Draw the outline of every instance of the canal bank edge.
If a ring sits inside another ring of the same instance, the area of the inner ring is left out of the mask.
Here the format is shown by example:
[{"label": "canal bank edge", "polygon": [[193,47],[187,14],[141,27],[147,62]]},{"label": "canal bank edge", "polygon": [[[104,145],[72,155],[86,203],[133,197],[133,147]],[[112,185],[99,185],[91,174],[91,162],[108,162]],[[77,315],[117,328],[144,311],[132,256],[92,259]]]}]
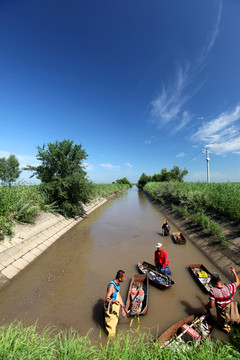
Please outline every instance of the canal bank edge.
[{"label": "canal bank edge", "polygon": [[[210,236],[205,233],[199,226],[194,224],[190,221],[185,219],[178,213],[172,210],[172,204],[163,204],[153,199],[143,192],[146,197],[160,212],[182,232],[184,233],[185,237],[197,246],[199,250],[203,252],[207,257],[214,265],[218,269],[232,282],[234,280],[232,273],[230,269],[231,266],[235,268],[237,273],[240,278],[240,269],[239,262],[234,261],[233,256],[231,259],[231,252],[226,251],[217,244],[216,238]],[[191,259],[189,259],[189,264],[186,264],[187,267],[191,263]],[[240,241],[239,237],[238,240]]]},{"label": "canal bank edge", "polygon": [[81,221],[88,215],[108,201],[111,198],[115,196],[115,194],[107,198],[103,198],[96,200],[89,205],[83,206],[85,214],[84,216],[76,219],[73,218],[67,219],[61,215],[57,215],[50,213],[43,213],[39,215],[34,224],[16,224],[14,229],[15,235],[11,240],[5,239],[5,241],[0,243],[0,290],[10,284],[13,279],[23,270],[34,261],[46,250],[54,243],[65,233]]}]

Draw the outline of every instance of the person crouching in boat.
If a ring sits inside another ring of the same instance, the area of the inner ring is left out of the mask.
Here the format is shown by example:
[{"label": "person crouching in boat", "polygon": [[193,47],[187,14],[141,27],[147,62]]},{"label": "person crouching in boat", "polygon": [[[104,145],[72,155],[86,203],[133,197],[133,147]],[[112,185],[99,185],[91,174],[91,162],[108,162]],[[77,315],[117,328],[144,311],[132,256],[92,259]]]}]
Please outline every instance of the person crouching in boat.
[{"label": "person crouching in boat", "polygon": [[122,312],[123,316],[126,316],[125,308],[120,292],[120,283],[122,283],[125,279],[125,273],[123,270],[119,270],[116,275],[116,278],[109,283],[108,285],[106,297],[105,302],[105,307],[104,311],[105,319],[105,326],[108,333],[108,337],[114,337],[116,333],[116,329],[118,322],[119,318],[120,306],[122,306]]},{"label": "person crouching in boat", "polygon": [[161,271],[168,275],[172,274],[171,273],[169,266],[168,267],[169,264],[167,252],[163,249],[162,250],[162,245],[161,243],[157,243],[156,248],[157,248],[154,255],[154,260],[155,266],[157,271]]},{"label": "person crouching in boat", "polygon": [[218,324],[222,329],[228,333],[231,331],[230,322],[235,323],[233,322],[240,323],[240,315],[238,309],[237,302],[232,298],[235,293],[237,288],[240,284],[239,278],[234,268],[230,266],[230,269],[234,275],[235,279],[234,283],[230,284],[222,284],[221,278],[218,273],[211,273],[211,283],[214,287],[210,289],[209,303],[206,305],[206,309],[209,310],[215,306],[217,311],[217,320]]},{"label": "person crouching in boat", "polygon": [[168,221],[167,218],[165,222],[162,226],[162,235],[164,236],[168,236],[170,232],[170,226]]}]

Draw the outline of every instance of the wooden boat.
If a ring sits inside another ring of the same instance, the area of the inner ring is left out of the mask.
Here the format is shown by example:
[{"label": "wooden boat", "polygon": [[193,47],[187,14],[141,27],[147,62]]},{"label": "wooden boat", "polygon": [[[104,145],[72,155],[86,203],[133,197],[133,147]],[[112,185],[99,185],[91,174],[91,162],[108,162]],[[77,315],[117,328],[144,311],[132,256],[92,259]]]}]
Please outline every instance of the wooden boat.
[{"label": "wooden boat", "polygon": [[162,334],[158,339],[159,342],[162,347],[166,347],[175,346],[177,350],[179,345],[188,343],[188,344],[194,340],[196,341],[196,345],[198,345],[200,341],[212,336],[214,329],[214,323],[212,318],[210,314],[204,315],[200,314],[198,315],[192,315],[179,321],[173,325]]},{"label": "wooden boat", "polygon": [[189,267],[189,269],[194,278],[203,290],[209,293],[209,292],[212,287],[211,283],[210,282],[211,278],[211,274],[204,265],[200,264],[190,264]]},{"label": "wooden boat", "polygon": [[186,243],[186,239],[184,235],[180,232],[173,232],[172,235],[173,241],[177,244],[184,244]]},{"label": "wooden boat", "polygon": [[126,305],[125,305],[127,313],[131,316],[142,315],[146,314],[148,309],[148,291],[149,293],[148,287],[149,283],[147,275],[133,275],[129,287],[129,289],[126,301]]},{"label": "wooden boat", "polygon": [[146,274],[149,279],[150,283],[154,284],[155,285],[160,288],[166,288],[171,286],[174,282],[169,275],[167,275],[161,272],[157,272],[155,269],[155,266],[147,262],[143,261],[144,262],[139,262],[137,265],[138,268],[141,273]]}]

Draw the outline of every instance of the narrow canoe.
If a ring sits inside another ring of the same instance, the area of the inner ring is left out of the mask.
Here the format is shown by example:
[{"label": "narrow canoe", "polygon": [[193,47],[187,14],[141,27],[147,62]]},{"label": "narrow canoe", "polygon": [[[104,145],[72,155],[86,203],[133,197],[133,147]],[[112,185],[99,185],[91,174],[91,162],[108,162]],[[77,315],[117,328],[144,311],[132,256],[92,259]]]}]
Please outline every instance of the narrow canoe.
[{"label": "narrow canoe", "polygon": [[128,313],[128,315],[133,316],[140,315],[144,315],[147,313],[148,307],[148,293],[149,293],[148,289],[149,283],[147,275],[133,275],[130,284],[125,306]]},{"label": "narrow canoe", "polygon": [[184,235],[180,232],[173,232],[172,235],[173,241],[177,244],[186,244],[186,239]]},{"label": "narrow canoe", "polygon": [[138,268],[141,273],[146,274],[149,279],[150,283],[154,284],[155,285],[160,288],[166,288],[171,286],[174,282],[169,275],[167,275],[163,273],[158,272],[155,270],[155,266],[147,262],[143,261],[144,262],[139,262],[137,265]]},{"label": "narrow canoe", "polygon": [[181,344],[188,343],[191,341],[195,340],[198,345],[200,341],[212,336],[214,329],[214,323],[212,318],[210,314],[204,315],[200,314],[198,315],[192,315],[179,321],[166,330],[158,339],[159,342],[162,347],[169,347],[175,344],[176,347]]},{"label": "narrow canoe", "polygon": [[210,282],[211,278],[211,274],[204,265],[200,264],[190,264],[189,267],[189,269],[194,278],[202,289],[207,292],[209,293],[209,292],[212,287],[211,283]]}]

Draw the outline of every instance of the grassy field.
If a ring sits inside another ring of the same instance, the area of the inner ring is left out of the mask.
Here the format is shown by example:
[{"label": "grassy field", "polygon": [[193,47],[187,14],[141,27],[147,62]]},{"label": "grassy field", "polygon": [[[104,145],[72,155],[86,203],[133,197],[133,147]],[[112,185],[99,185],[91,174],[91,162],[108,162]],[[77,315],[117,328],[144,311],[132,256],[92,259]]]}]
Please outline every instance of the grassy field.
[{"label": "grassy field", "polygon": [[[0,241],[6,236],[11,236],[13,233],[13,226],[16,221],[20,222],[33,223],[37,216],[41,212],[57,212],[57,210],[53,204],[47,204],[45,196],[38,185],[27,186],[20,184],[12,187],[0,186]],[[92,184],[92,192],[91,199],[94,200],[95,198],[106,197],[119,192],[129,187],[129,185],[121,184]]]},{"label": "grassy field", "polygon": [[222,245],[228,246],[226,240],[216,219],[224,217],[225,219],[232,220],[239,224],[240,220],[240,204],[239,200],[240,196],[240,183],[215,183],[211,184],[205,183],[164,182],[150,182],[145,185],[143,190],[152,198],[163,203],[171,203],[173,207],[173,210],[180,212],[181,215],[200,225],[212,235],[217,236]]},{"label": "grassy field", "polygon": [[239,351],[233,344],[208,341],[199,346],[196,350],[193,346],[188,349],[179,347],[176,352],[172,348],[166,349],[161,349],[158,343],[147,333],[141,334],[134,334],[130,332],[119,332],[117,336],[105,345],[101,344],[101,340],[93,345],[88,336],[83,337],[79,337],[76,331],[61,332],[54,336],[50,330],[46,330],[39,334],[36,326],[25,327],[20,323],[15,323],[7,327],[0,327],[0,360],[31,360],[95,360],[114,360],[118,359],[125,360],[152,360],[161,359],[165,360],[180,359],[202,359],[214,360],[217,359],[239,359],[240,355]]}]

